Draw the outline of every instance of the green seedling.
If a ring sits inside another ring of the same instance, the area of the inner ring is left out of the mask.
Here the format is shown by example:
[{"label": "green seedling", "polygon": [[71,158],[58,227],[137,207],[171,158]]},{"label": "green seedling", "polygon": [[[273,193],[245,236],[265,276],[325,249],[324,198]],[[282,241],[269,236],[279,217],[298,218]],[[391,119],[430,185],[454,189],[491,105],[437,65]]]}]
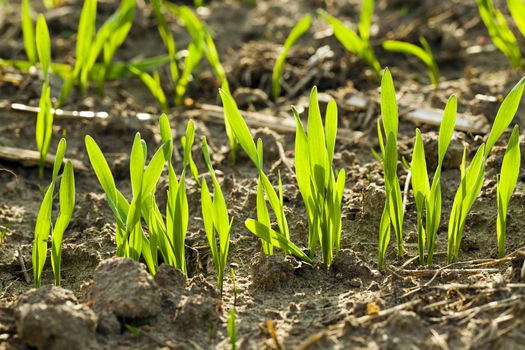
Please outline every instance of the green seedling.
[{"label": "green seedling", "polygon": [[525,78],[522,78],[513,88],[503,101],[494,120],[487,142],[479,147],[474,157],[467,168],[466,165],[466,149],[464,150],[462,163],[460,168],[461,172],[461,181],[457,192],[455,196],[448,226],[448,245],[447,254],[449,263],[456,261],[459,255],[460,246],[467,217],[475,200],[479,194],[483,183],[486,163],[488,157],[494,145],[499,139],[514,117],[519,106],[523,92],[525,83]]},{"label": "green seedling", "polygon": [[228,328],[228,334],[231,346],[231,350],[236,350],[237,346],[236,347],[237,337],[236,320],[235,307],[232,307],[229,312],[227,330]]},{"label": "green seedling", "polygon": [[44,174],[44,168],[48,151],[50,146],[52,136],[53,116],[51,112],[51,101],[49,79],[49,69],[51,57],[49,31],[44,17],[40,15],[37,21],[36,30],[36,49],[40,63],[44,76],[44,81],[41,92],[39,108],[36,121],[36,145],[40,155],[39,162],[39,176],[42,178]]},{"label": "green seedling", "polygon": [[196,44],[193,42],[188,45],[188,53],[184,61],[184,67],[182,71],[179,79],[176,84],[175,88],[176,96],[176,105],[182,105],[184,96],[185,96],[189,83],[192,78],[192,74],[195,69],[199,64],[201,62],[203,53],[202,46]]},{"label": "green seedling", "polygon": [[[185,241],[189,218],[188,202],[185,185],[185,177],[186,169],[194,163],[191,157],[191,150],[194,140],[194,127],[193,122],[189,121],[184,139],[184,167],[178,179],[171,161],[173,151],[172,134],[167,115],[162,115],[159,121],[163,144],[157,151],[147,167],[145,167],[146,145],[137,132],[130,156],[130,169],[133,197],[130,204],[117,189],[108,165],[102,153],[91,136],[86,136],[86,146],[91,163],[105,193],[108,203],[116,218],[116,233],[117,255],[131,258],[138,261],[142,255],[151,273],[155,274],[158,267],[158,251],[162,254],[163,261],[187,274],[185,256]],[[168,166],[169,185],[168,189],[165,221],[156,203],[155,196],[156,185],[167,160]],[[149,231],[149,240],[142,230],[141,216],[146,223]]]},{"label": "green seedling", "polygon": [[60,0],[43,0],[43,2],[44,6],[48,9],[51,9],[59,6],[60,4]]},{"label": "green seedling", "polygon": [[170,59],[170,72],[172,81],[175,85],[179,78],[179,69],[177,63],[177,47],[162,10],[163,9],[161,0],[152,0],[151,2],[155,16],[159,32]]},{"label": "green seedling", "polygon": [[[388,68],[385,69],[381,83],[381,120],[378,120],[377,128],[379,141],[383,163],[386,193],[387,198],[381,220],[379,238],[378,267],[382,269],[387,246],[389,241],[390,227],[387,230],[387,220],[393,226],[396,237],[397,249],[398,256],[403,256],[404,254],[402,229],[404,216],[401,191],[397,171],[398,157],[397,150],[398,118],[398,111],[395,91],[391,74]],[[384,143],[383,130],[386,136],[386,144]]]},{"label": "green seedling", "polygon": [[509,59],[514,68],[518,68],[522,67],[522,56],[516,38],[510,29],[504,16],[499,10],[495,8],[492,0],[477,0],[478,7],[481,18],[487,28],[492,41],[497,48]]},{"label": "green seedling", "polygon": [[408,42],[397,41],[393,40],[387,40],[383,42],[383,48],[388,51],[404,53],[410,55],[415,56],[425,64],[428,70],[428,74],[434,86],[438,86],[440,77],[439,69],[435,60],[432,53],[430,46],[425,38],[421,36],[420,41],[422,48],[418,46]]},{"label": "green seedling", "polygon": [[160,77],[158,71],[153,72],[153,76],[147,73],[139,70],[133,67],[130,67],[131,72],[132,72],[141,79],[145,86],[149,89],[151,94],[157,101],[161,107],[164,112],[168,112],[168,105],[166,97],[162,88]]},{"label": "green seedling", "polygon": [[[446,105],[440,128],[438,143],[438,164],[431,185],[429,183],[426,164],[424,146],[419,129],[416,130],[416,140],[413,154],[411,167],[412,175],[412,187],[415,198],[417,211],[418,243],[419,260],[421,264],[425,263],[424,257],[427,250],[427,263],[431,265],[435,248],[435,242],[441,219],[441,206],[442,202],[441,193],[441,171],[444,159],[453,134],[455,124],[457,109],[457,100],[455,96],[451,96]],[[426,223],[425,228],[423,228],[423,205],[426,209]]]},{"label": "green seedling", "polygon": [[510,12],[518,28],[524,37],[525,35],[525,2],[522,0],[507,0],[507,4]]},{"label": "green seedling", "polygon": [[[257,169],[259,174],[258,185],[257,204],[258,220],[249,219],[245,221],[246,227],[263,242],[264,254],[272,254],[274,250],[269,247],[279,247],[287,254],[295,255],[298,259],[311,263],[311,259],[298,248],[290,239],[290,234],[284,210],[284,204],[281,177],[279,175],[278,195],[268,178],[263,171],[263,145],[261,140],[259,139],[256,146],[249,129],[241,115],[235,102],[231,94],[224,90],[220,90],[221,99],[224,107],[225,119],[230,121],[232,130],[238,143],[243,149]],[[269,225],[268,213],[264,196],[266,196],[275,215],[279,232],[272,229]]]},{"label": "green seedling", "polygon": [[229,220],[225,199],[212,166],[207,144],[205,136],[202,139],[202,148],[203,156],[213,183],[214,194],[212,198],[205,179],[201,183],[201,196],[202,212],[205,230],[210,247],[217,274],[217,284],[222,296],[224,272],[226,267],[230,243],[230,234],[233,218]]},{"label": "green seedling", "polygon": [[117,256],[128,257],[138,261],[142,255],[151,273],[155,274],[158,265],[150,246],[156,242],[157,236],[149,241],[142,229],[141,218],[143,212],[153,200],[156,185],[164,167],[165,159],[165,144],[157,151],[147,167],[145,167],[146,153],[146,145],[137,132],[134,139],[130,157],[130,173],[133,197],[130,203],[116,187],[115,182],[105,158],[95,141],[88,134],[85,139],[86,147],[90,161],[97,177],[105,193],[108,203],[116,218],[116,232]]},{"label": "green seedling", "polygon": [[48,240],[51,234],[51,260],[55,286],[60,286],[61,280],[61,257],[62,241],[63,235],[71,219],[73,213],[75,201],[75,187],[73,167],[71,161],[66,161],[61,177],[59,195],[60,212],[54,226],[52,223],[52,210],[55,186],[63,160],[66,149],[66,143],[65,139],[61,139],[58,146],[53,167],[52,180],[46,191],[37,216],[32,253],[32,259],[34,282],[35,288],[39,288],[41,284],[41,279],[42,273],[47,257],[47,250]]},{"label": "green seedling", "polygon": [[363,0],[358,27],[359,34],[346,26],[340,21],[323,10],[318,10],[319,14],[330,24],[336,37],[339,41],[348,51],[357,55],[361,58],[364,59],[373,70],[377,77],[381,77],[381,66],[372,49],[370,42],[370,31],[374,9],[374,0]]},{"label": "green seedling", "polygon": [[521,159],[519,140],[519,128],[516,124],[509,139],[505,153],[497,186],[497,200],[498,206],[497,227],[498,257],[500,258],[504,257],[505,251],[505,243],[507,220],[508,205],[515,188],[519,174]]},{"label": "green seedling", "polygon": [[283,73],[284,65],[288,53],[291,48],[295,43],[310,27],[312,22],[312,18],[310,15],[306,15],[294,26],[287,38],[285,42],[282,50],[278,58],[275,63],[273,70],[272,77],[272,92],[274,100],[277,100],[280,95],[281,89],[281,81]]},{"label": "green seedling", "polygon": [[304,130],[298,112],[293,109],[296,121],[295,162],[297,182],[308,214],[309,234],[309,245],[310,259],[314,255],[318,242],[321,246],[324,265],[329,267],[340,249],[340,244],[342,227],[341,220],[341,208],[345,182],[345,173],[344,168],[337,173],[333,168],[333,159],[337,130],[337,106],[333,98],[328,104],[325,119],[325,127],[323,124],[317,96],[317,90],[315,86],[311,92],[308,116],[308,135]]},{"label": "green seedling", "polygon": [[31,15],[31,8],[29,0],[22,0],[21,9],[23,38],[26,55],[30,64],[33,65],[37,62],[37,53],[35,37],[35,32]]},{"label": "green seedling", "polygon": [[[124,42],[131,27],[135,12],[136,0],[122,0],[120,5],[116,12],[111,15],[103,24],[97,32],[96,28],[97,0],[85,0],[81,13],[77,32],[76,53],[76,58],[75,65],[66,77],[62,89],[59,104],[60,105],[67,99],[76,80],[81,91],[85,91],[91,79],[98,82],[101,89],[103,89],[113,57],[116,51]],[[101,53],[103,53],[103,63],[98,65],[96,71],[94,70],[97,60]]]},{"label": "green seedling", "polygon": [[[164,2],[165,7],[180,19],[191,36],[193,40],[188,49],[188,55],[185,60],[184,64],[184,68],[180,78],[176,85],[176,102],[179,106],[182,102],[182,99],[186,92],[190,76],[202,59],[202,54],[206,57],[212,68],[224,91],[230,92],[228,80],[224,68],[221,63],[219,57],[218,52],[210,31],[204,23],[200,21],[191,9],[186,6],[177,6],[168,2]],[[225,128],[230,144],[232,155],[232,161],[235,163],[238,144],[232,131],[229,120],[225,118]]]}]

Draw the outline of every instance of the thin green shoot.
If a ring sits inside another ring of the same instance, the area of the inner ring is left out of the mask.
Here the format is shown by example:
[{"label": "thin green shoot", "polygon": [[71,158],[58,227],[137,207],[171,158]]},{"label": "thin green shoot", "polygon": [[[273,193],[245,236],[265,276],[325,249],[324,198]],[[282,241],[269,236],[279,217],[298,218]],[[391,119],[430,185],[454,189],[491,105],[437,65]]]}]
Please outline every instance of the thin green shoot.
[{"label": "thin green shoot", "polygon": [[524,37],[525,35],[525,2],[522,0],[507,0],[507,4],[510,12],[518,28]]},{"label": "thin green shoot", "polygon": [[[152,251],[150,242],[143,231],[141,223],[141,216],[150,217],[150,215],[143,214],[151,203],[157,183],[164,167],[165,155],[164,144],[158,149],[147,167],[145,167],[146,153],[146,145],[137,132],[134,139],[130,157],[130,173],[133,197],[130,203],[116,187],[114,179],[104,155],[94,140],[88,134],[85,139],[86,147],[90,161],[97,177],[106,195],[107,200],[116,220],[116,232],[117,256],[127,257],[137,261],[143,257],[151,273],[155,274],[159,262],[155,258],[156,248]],[[158,239],[154,236],[153,243]]]},{"label": "thin green shoot", "polygon": [[441,193],[441,172],[445,156],[453,134],[456,120],[457,110],[457,100],[454,95],[449,98],[446,106],[440,127],[438,143],[438,164],[436,168],[430,189],[426,196],[426,233],[427,263],[432,264],[433,260],[433,256],[435,249],[435,243],[441,219],[442,200]]},{"label": "thin green shoot", "polygon": [[370,42],[370,31],[374,9],[374,0],[363,0],[360,17],[359,28],[359,34],[345,25],[340,21],[323,10],[318,10],[320,16],[326,20],[331,26],[335,36],[339,41],[348,51],[357,55],[361,58],[364,59],[373,70],[377,77],[381,77],[381,66],[372,49]]},{"label": "thin green shoot", "polygon": [[35,35],[35,31],[32,20],[31,15],[31,8],[29,0],[22,0],[21,9],[23,38],[25,51],[29,62],[33,65],[37,62],[37,55]]},{"label": "thin green shoot", "polygon": [[51,58],[51,54],[49,32],[44,18],[41,14],[37,20],[36,29],[36,47],[40,63],[44,76],[44,81],[40,97],[39,112],[37,113],[35,138],[37,149],[39,152],[39,176],[42,178],[44,174],[44,169],[47,155],[50,145],[52,136],[53,116],[51,112],[51,101],[49,79],[49,69]]},{"label": "thin green shoot", "polygon": [[203,53],[201,45],[197,45],[193,42],[189,44],[187,52],[188,53],[184,61],[184,67],[182,71],[179,79],[175,87],[176,97],[176,105],[182,105],[184,96],[185,96],[189,83],[192,78],[192,74],[195,69],[199,64],[202,59],[202,55]]},{"label": "thin green shoot", "polygon": [[272,77],[272,92],[274,100],[277,100],[280,95],[281,89],[281,81],[283,73],[284,65],[287,56],[290,49],[301,36],[310,28],[312,21],[312,15],[306,15],[295,25],[288,36],[286,40],[279,56],[275,63],[273,70]]},{"label": "thin green shoot", "polygon": [[499,10],[495,8],[492,0],[477,0],[478,8],[481,18],[487,28],[493,44],[509,59],[514,68],[518,68],[522,67],[522,57],[519,46],[515,37],[508,25],[504,15]]},{"label": "thin green shoot", "polygon": [[393,40],[387,40],[383,42],[383,48],[388,51],[397,52],[403,53],[415,56],[425,64],[428,70],[428,74],[430,78],[433,85],[437,87],[439,83],[440,77],[439,69],[433,55],[430,47],[428,43],[424,37],[420,37],[420,41],[422,48],[418,46],[408,42],[397,41]]},{"label": "thin green shoot", "polygon": [[[264,248],[269,246],[282,248],[284,253],[293,255],[302,260],[307,262],[311,262],[310,258],[291,242],[289,229],[284,209],[284,203],[281,178],[279,173],[278,180],[278,191],[277,193],[268,178],[265,174],[263,168],[263,148],[262,141],[259,139],[256,146],[249,129],[239,111],[236,103],[231,94],[226,91],[221,89],[220,94],[224,109],[225,117],[230,123],[236,139],[257,169],[259,174],[258,199],[257,209],[258,215],[258,220],[249,219],[245,221],[245,226],[262,241],[264,253],[269,254],[274,253],[272,248]],[[269,224],[266,201],[268,201],[275,215],[279,232],[272,229]]]},{"label": "thin green shoot", "polygon": [[506,97],[499,108],[486,143],[481,145],[467,168],[466,165],[466,150],[464,150],[461,166],[461,180],[460,185],[454,199],[448,227],[448,243],[447,254],[449,263],[456,261],[459,255],[460,246],[467,217],[475,200],[479,194],[483,183],[486,163],[488,157],[493,147],[510,124],[516,113],[522,97],[525,84],[525,78],[522,78],[513,88]]},{"label": "thin green shoot", "polygon": [[74,209],[75,197],[75,186],[73,169],[71,161],[67,161],[64,167],[60,182],[59,198],[60,204],[60,212],[54,226],[52,223],[52,211],[55,188],[55,186],[62,164],[67,145],[65,139],[61,139],[57,148],[51,182],[46,191],[38,213],[35,228],[32,252],[32,259],[34,283],[35,288],[39,288],[41,284],[41,279],[43,270],[47,257],[47,247],[49,238],[51,235],[52,244],[51,261],[55,285],[60,287],[61,279],[61,252],[63,235],[70,221]]},{"label": "thin green shoot", "polygon": [[295,156],[296,176],[298,184],[307,212],[309,228],[309,248],[310,258],[313,258],[318,242],[321,247],[324,264],[329,268],[340,249],[340,245],[342,226],[341,208],[345,182],[345,173],[344,169],[337,172],[333,170],[333,160],[337,129],[337,105],[333,99],[328,104],[325,117],[325,127],[323,124],[317,96],[317,90],[315,86],[311,92],[308,116],[308,133],[304,130],[298,112],[293,108],[296,124]]},{"label": "thin green shoot", "polygon": [[[416,138],[411,165],[412,181],[412,187],[416,204],[417,215],[418,247],[419,259],[422,266],[425,262],[425,252],[428,256],[428,264],[432,263],[435,241],[441,218],[441,186],[440,181],[442,164],[454,130],[457,108],[457,101],[455,96],[451,96],[447,103],[441,123],[438,144],[438,163],[431,186],[429,183],[425,155],[424,146],[420,130],[416,128]],[[426,224],[423,228],[423,209],[426,208]]]},{"label": "thin green shoot", "polygon": [[151,2],[155,16],[159,32],[170,59],[170,72],[172,81],[175,85],[179,78],[179,71],[177,63],[177,47],[162,10],[163,9],[161,0],[152,0]]},{"label": "thin green shoot", "polygon": [[235,308],[236,307],[232,307],[229,312],[227,330],[228,328],[228,334],[231,346],[231,350],[236,350],[237,348],[236,344],[237,340],[236,318]]},{"label": "thin green shoot", "polygon": [[426,239],[425,230],[423,227],[423,210],[425,203],[425,201],[430,191],[426,162],[425,157],[424,145],[421,137],[421,133],[419,129],[416,129],[416,139],[414,147],[411,166],[412,176],[412,186],[416,204],[417,216],[418,248],[420,264],[424,265],[425,247]]},{"label": "thin green shoot", "polygon": [[233,288],[234,303],[233,301],[234,308],[237,304],[237,301],[238,291],[235,274],[235,268],[233,268],[237,266],[236,264],[230,264],[230,270]]},{"label": "thin green shoot", "polygon": [[217,274],[217,284],[222,296],[224,273],[226,267],[229,250],[231,226],[233,222],[233,218],[229,220],[225,199],[212,166],[207,144],[205,136],[202,139],[202,148],[203,156],[213,183],[214,192],[213,199],[209,191],[206,180],[201,181],[201,198],[203,221],[207,237],[210,247]]},{"label": "thin green shoot", "polygon": [[519,128],[516,124],[509,139],[505,153],[497,186],[497,201],[498,205],[497,228],[498,256],[500,258],[504,257],[505,251],[505,243],[507,220],[508,205],[515,188],[519,174],[521,159],[519,140]]},{"label": "thin green shoot", "polygon": [[149,90],[152,95],[157,101],[165,114],[168,110],[168,105],[166,97],[162,88],[159,72],[154,70],[153,75],[151,75],[145,72],[139,70],[134,67],[130,67],[131,72],[138,76],[144,84]]},{"label": "thin green shoot", "polygon": [[[202,55],[205,55],[221,85],[221,88],[228,93],[230,92],[228,80],[223,66],[220,61],[218,52],[209,28],[201,21],[189,7],[185,6],[178,6],[168,2],[163,2],[163,5],[180,19],[188,31],[192,38],[192,42],[188,47],[188,54],[185,59],[183,72],[177,81],[175,89],[176,91],[176,104],[180,105],[187,90],[187,86],[190,80],[192,74],[202,59]],[[232,158],[232,162],[235,164],[238,145],[234,135],[231,129],[230,123],[225,113],[225,125],[226,133],[230,143]]]},{"label": "thin green shoot", "polygon": [[[386,220],[388,219],[393,227],[396,236],[397,252],[398,256],[402,256],[405,254],[403,246],[403,237],[402,232],[404,215],[400,185],[397,173],[398,159],[397,149],[398,119],[398,111],[395,91],[391,74],[388,68],[385,69],[381,83],[381,120],[378,120],[377,129],[383,163],[386,193],[387,197],[386,204],[384,211],[388,211],[388,213],[383,212],[380,228],[379,237],[378,266],[380,270],[383,265],[387,244],[389,240],[384,236],[390,233],[390,229],[386,229]],[[384,143],[383,130],[386,136],[386,144]]]},{"label": "thin green shoot", "polygon": [[[83,5],[78,26],[75,59],[75,65],[64,78],[64,82],[59,101],[59,106],[67,99],[75,82],[78,84],[81,92],[85,91],[92,80],[97,81],[102,92],[111,65],[113,57],[116,51],[124,42],[131,28],[135,12],[136,0],[122,0],[118,9],[103,24],[97,32],[96,28],[97,0],[86,0]],[[97,60],[101,53],[103,53],[103,63],[97,64]]]}]

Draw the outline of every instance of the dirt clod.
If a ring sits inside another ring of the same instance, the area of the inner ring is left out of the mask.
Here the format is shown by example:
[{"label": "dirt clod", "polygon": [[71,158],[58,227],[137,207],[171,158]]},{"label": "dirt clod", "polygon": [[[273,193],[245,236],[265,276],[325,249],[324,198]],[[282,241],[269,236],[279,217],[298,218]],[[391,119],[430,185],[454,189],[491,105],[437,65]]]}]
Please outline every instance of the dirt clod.
[{"label": "dirt clod", "polygon": [[212,328],[215,324],[218,318],[217,312],[219,304],[219,300],[215,298],[199,295],[191,295],[191,296],[183,298],[178,307],[176,314],[176,323],[184,328],[195,329],[195,327],[199,327],[203,330]]},{"label": "dirt clod", "polygon": [[155,276],[155,281],[159,287],[170,290],[179,289],[184,289],[186,286],[186,278],[183,273],[179,270],[169,265],[165,264],[161,264],[159,267]]},{"label": "dirt clod", "polygon": [[337,255],[334,260],[332,267],[338,278],[350,281],[351,285],[357,287],[361,286],[363,279],[369,279],[374,276],[371,270],[361,259],[357,254],[357,253],[349,249],[342,249]]},{"label": "dirt clod", "polygon": [[21,296],[17,304],[15,315],[17,330],[20,337],[29,345],[42,349],[87,349],[95,342],[95,330],[97,323],[97,316],[88,306],[77,304],[72,292],[56,287],[32,290]]},{"label": "dirt clod", "polygon": [[93,284],[91,288],[91,297],[93,301],[95,309],[104,309],[112,311],[116,316],[126,318],[141,318],[155,316],[160,312],[160,293],[154,280],[146,270],[145,265],[127,258],[119,258],[115,257],[101,262],[95,272]]},{"label": "dirt clod", "polygon": [[253,286],[258,289],[269,291],[279,289],[292,281],[294,277],[294,273],[296,262],[294,258],[288,257],[284,257],[281,255],[276,254],[272,255],[266,255],[258,252],[250,261],[251,273],[253,281]]},{"label": "dirt clod", "polygon": [[25,293],[19,296],[17,300],[17,307],[20,307],[25,304],[31,304],[44,303],[50,305],[60,305],[69,302],[76,304],[77,300],[72,291],[70,290],[49,285],[36,289],[32,289]]}]

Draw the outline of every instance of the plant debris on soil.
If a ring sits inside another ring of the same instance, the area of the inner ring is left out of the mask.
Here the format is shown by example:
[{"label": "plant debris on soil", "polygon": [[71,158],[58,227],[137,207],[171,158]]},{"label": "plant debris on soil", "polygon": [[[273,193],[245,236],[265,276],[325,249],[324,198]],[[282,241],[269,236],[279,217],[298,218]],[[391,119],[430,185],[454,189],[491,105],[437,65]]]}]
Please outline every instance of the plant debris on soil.
[{"label": "plant debris on soil", "polygon": [[[258,0],[251,7],[238,0],[207,1],[197,13],[212,31],[235,98],[255,136],[264,139],[266,172],[274,184],[279,170],[282,175],[284,198],[292,239],[300,248],[307,245],[308,229],[306,213],[290,164],[294,157],[295,124],[289,106],[294,105],[301,114],[307,107],[310,88],[317,85],[322,111],[331,96],[339,105],[339,129],[333,166],[346,169],[341,250],[330,269],[325,268],[318,253],[312,265],[279,254],[263,256],[260,241],[243,226],[246,219],[256,215],[257,170],[242,151],[233,166],[217,90],[219,85],[208,66],[200,67],[189,87],[186,106],[171,109],[171,125],[179,139],[189,119],[194,119],[197,139],[206,136],[233,223],[228,262],[235,267],[237,295],[234,299],[232,278],[226,273],[222,298],[216,289],[216,275],[201,219],[200,192],[192,179],[187,179],[190,220],[187,239],[188,282],[180,271],[163,264],[153,278],[142,263],[115,257],[115,228],[112,214],[91,168],[84,145],[84,135],[92,135],[106,155],[119,189],[130,198],[129,149],[137,130],[153,150],[162,144],[157,124],[161,109],[137,77],[108,82],[103,96],[94,88],[83,95],[73,94],[62,109],[69,111],[107,112],[107,118],[79,118],[72,113],[55,119],[50,153],[54,153],[61,135],[67,134],[69,158],[75,159],[76,193],[75,211],[66,232],[62,252],[62,287],[51,287],[53,280],[49,258],[42,276],[42,289],[32,289],[31,251],[37,212],[52,169],[40,180],[37,169],[38,157],[19,150],[34,150],[34,111],[11,107],[13,103],[37,107],[41,86],[37,72],[26,73],[0,66],[0,234],[0,349],[230,349],[227,326],[228,310],[235,305],[238,349],[520,349],[525,343],[525,227],[525,182],[523,169],[509,207],[505,258],[497,259],[496,221],[497,217],[496,182],[505,148],[500,143],[489,159],[481,193],[467,219],[459,260],[451,265],[446,262],[446,225],[459,180],[463,144],[469,156],[482,142],[503,98],[524,73],[512,69],[504,55],[492,48],[474,1],[377,1],[371,41],[379,61],[392,71],[400,105],[399,156],[411,159],[416,125],[421,129],[428,154],[437,155],[437,125],[431,122],[433,111],[442,111],[450,94],[458,96],[458,127],[444,162],[442,175],[443,211],[433,266],[418,266],[416,212],[411,193],[408,198],[404,229],[407,257],[397,258],[393,243],[388,249],[384,271],[377,271],[378,230],[385,196],[382,168],[369,149],[378,149],[376,121],[379,116],[379,81],[362,60],[346,51],[331,34],[325,22],[315,18],[309,32],[291,49],[285,64],[282,97],[275,102],[270,99],[272,66],[289,31],[299,19],[321,7],[344,21],[358,23],[359,0]],[[141,1],[129,37],[115,55],[120,61],[151,56],[166,52],[147,3]],[[64,63],[72,60],[81,1],[65,1],[66,7],[46,15],[52,38],[53,59]],[[442,75],[440,85],[434,89],[420,61],[380,49],[385,38],[415,42],[422,35],[430,42]],[[24,59],[19,2],[10,2],[0,13],[0,58]],[[514,122],[525,126],[525,103],[523,99]],[[101,1],[105,13],[112,13],[119,4],[115,1]],[[161,204],[168,181],[164,173],[158,185]],[[200,171],[207,169],[201,156],[194,157]],[[181,31],[175,32],[176,40],[190,40]],[[399,168],[400,183],[405,184],[407,174]],[[428,167],[434,170],[437,159],[427,158]],[[137,118],[138,113],[149,113],[152,119]],[[182,166],[180,161],[174,164],[178,173]],[[200,155],[199,143],[193,149]]]}]

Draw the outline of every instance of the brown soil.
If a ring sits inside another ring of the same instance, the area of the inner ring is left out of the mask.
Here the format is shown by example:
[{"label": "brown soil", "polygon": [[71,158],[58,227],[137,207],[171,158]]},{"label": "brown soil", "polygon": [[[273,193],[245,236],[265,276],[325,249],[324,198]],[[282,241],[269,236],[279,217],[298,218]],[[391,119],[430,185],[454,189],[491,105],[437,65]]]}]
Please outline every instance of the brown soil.
[{"label": "brown soil", "polygon": [[[338,100],[341,134],[336,147],[335,166],[348,172],[344,197],[342,250],[331,269],[324,268],[318,256],[313,265],[302,264],[291,258],[261,256],[259,241],[244,228],[244,219],[255,217],[256,171],[243,153],[232,167],[225,131],[206,105],[217,105],[217,82],[208,66],[202,65],[189,88],[190,104],[184,108],[172,107],[171,122],[180,137],[189,118],[195,119],[197,136],[207,135],[234,223],[229,261],[236,264],[238,295],[236,300],[238,345],[239,349],[385,349],[463,349],[522,348],[525,339],[524,298],[525,231],[521,225],[525,203],[525,185],[521,177],[510,204],[506,259],[496,259],[496,203],[495,186],[504,147],[498,148],[491,157],[483,189],[468,218],[459,262],[446,265],[446,232],[449,213],[458,184],[461,143],[467,143],[470,156],[486,135],[482,129],[456,133],[443,172],[443,215],[434,266],[418,267],[415,205],[410,192],[404,228],[407,257],[397,258],[392,244],[387,254],[387,266],[383,272],[377,272],[378,225],[384,200],[382,168],[369,150],[377,147],[375,122],[379,114],[379,82],[365,64],[326,33],[327,25],[316,18],[310,32],[291,50],[285,69],[284,96],[276,103],[269,101],[272,65],[289,30],[300,17],[321,7],[345,21],[358,22],[359,0],[258,0],[254,8],[237,1],[209,1],[199,12],[214,32],[220,55],[240,108],[289,119],[291,104],[303,111],[312,85]],[[105,261],[95,275],[97,265],[115,254],[113,217],[88,161],[83,138],[89,133],[107,154],[119,188],[129,196],[128,156],[134,133],[139,131],[152,150],[161,143],[156,120],[137,120],[136,112],[160,113],[158,106],[138,79],[124,79],[107,84],[104,97],[95,88],[84,95],[73,94],[63,109],[106,111],[109,119],[55,119],[52,154],[62,133],[67,133],[68,156],[82,161],[89,170],[76,171],[77,196],[74,216],[63,240],[63,287],[73,292],[47,288],[41,294],[26,294],[31,288],[31,247],[36,216],[42,197],[40,188],[49,182],[50,168],[43,181],[38,178],[36,167],[0,160],[0,231],[6,234],[0,245],[0,349],[61,348],[70,340],[50,325],[45,335],[54,342],[24,336],[23,325],[34,328],[36,315],[63,317],[71,332],[90,339],[75,345],[107,349],[144,348],[183,349],[229,348],[226,317],[234,302],[231,277],[227,276],[222,301],[214,289],[216,278],[201,220],[198,189],[189,181],[190,223],[187,241],[190,279],[186,287],[177,272],[165,267],[154,280],[144,275],[143,269],[125,262]],[[461,116],[493,121],[501,99],[524,73],[511,70],[505,56],[491,48],[474,1],[382,1],[377,1],[372,40],[377,57],[393,74],[400,105],[400,155],[410,160],[416,126],[405,118],[410,108],[443,108],[450,94],[457,94]],[[37,107],[41,83],[38,75],[0,68],[0,146],[34,149],[34,114],[14,111],[10,106],[16,102]],[[304,247],[307,239],[306,213],[293,176],[285,165],[293,159],[294,136],[279,124],[267,123],[266,127],[252,131],[264,140],[267,171],[274,182],[279,169],[283,175],[285,203],[293,240]],[[119,61],[165,53],[151,11],[141,2],[130,37],[116,54]],[[420,62],[381,50],[382,38],[414,41],[423,34],[430,42],[442,73],[442,84],[433,90]],[[71,63],[81,1],[65,1],[64,14],[48,13],[54,60]],[[0,58],[24,59],[18,3],[10,2],[7,8],[0,4]],[[111,279],[123,277],[127,282],[114,290],[125,298],[129,287],[129,303],[116,305],[107,294]],[[429,151],[437,152],[436,126],[421,125]],[[171,24],[181,48],[190,39],[174,20]],[[117,2],[99,1],[101,18],[113,12]],[[367,98],[364,109],[344,103],[353,95]],[[43,285],[52,284],[50,260],[44,269]],[[193,152],[200,170],[205,171],[198,143]],[[514,121],[525,125],[524,101]],[[305,76],[310,79],[291,96],[287,95]],[[467,53],[467,48],[480,45],[482,53]],[[399,166],[400,180],[404,184],[407,172]],[[56,97],[60,84],[58,80],[52,88]],[[143,306],[145,296],[157,299]],[[314,54],[320,58],[314,64],[308,61]],[[268,320],[274,325],[276,339],[268,325]],[[279,144],[284,147],[284,159],[279,152]],[[39,1],[34,8],[43,11]]]}]

